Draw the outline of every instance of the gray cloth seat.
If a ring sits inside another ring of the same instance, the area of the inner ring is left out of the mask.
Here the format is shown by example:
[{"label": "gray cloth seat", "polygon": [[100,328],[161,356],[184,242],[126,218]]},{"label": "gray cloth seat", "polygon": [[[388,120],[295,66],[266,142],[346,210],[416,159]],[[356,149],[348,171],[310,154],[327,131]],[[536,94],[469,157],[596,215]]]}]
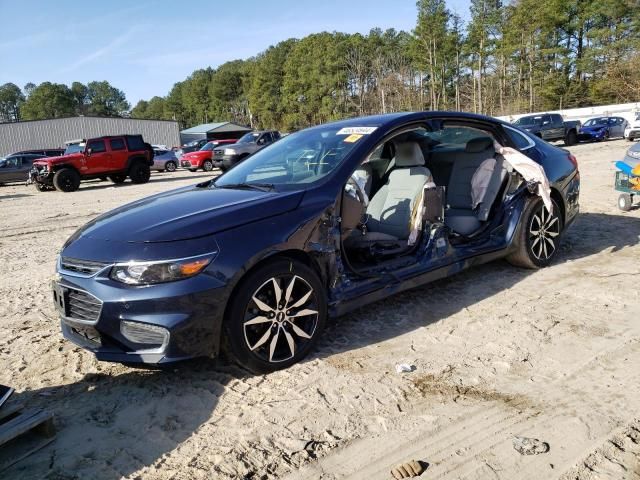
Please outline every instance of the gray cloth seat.
[{"label": "gray cloth seat", "polygon": [[445,213],[445,224],[455,232],[464,235],[469,235],[477,231],[488,218],[492,206],[502,186],[507,173],[502,156],[496,156],[493,141],[490,137],[479,137],[471,140],[466,144],[464,153],[457,155],[454,161],[449,184],[447,188],[447,201],[448,207]]},{"label": "gray cloth seat", "polygon": [[372,243],[389,242],[405,246],[411,230],[411,218],[413,210],[420,197],[425,184],[431,180],[431,172],[424,166],[425,160],[422,152],[417,142],[403,142],[396,145],[395,167],[390,173],[386,182],[375,194],[371,199],[366,211],[366,234],[356,233],[347,239],[347,246],[354,248],[370,246]]}]

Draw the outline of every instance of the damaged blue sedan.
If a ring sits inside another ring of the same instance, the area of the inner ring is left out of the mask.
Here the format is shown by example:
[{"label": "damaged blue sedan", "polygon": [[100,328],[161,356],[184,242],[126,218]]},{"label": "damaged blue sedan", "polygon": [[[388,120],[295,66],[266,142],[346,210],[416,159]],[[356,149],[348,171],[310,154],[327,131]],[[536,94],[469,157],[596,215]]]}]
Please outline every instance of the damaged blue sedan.
[{"label": "damaged blue sedan", "polygon": [[[421,112],[370,116],[317,126],[287,136],[260,151],[216,179],[145,198],[102,215],[78,230],[65,244],[59,256],[53,295],[65,337],[95,354],[99,360],[127,363],[164,364],[201,356],[216,356],[222,351],[251,371],[266,372],[294,365],[312,350],[328,319],[399,292],[457,273],[471,266],[502,258],[521,268],[547,267],[558,254],[562,234],[578,214],[579,176],[575,157],[517,128],[493,118],[454,112]],[[542,173],[537,180],[528,176],[534,166]]]}]

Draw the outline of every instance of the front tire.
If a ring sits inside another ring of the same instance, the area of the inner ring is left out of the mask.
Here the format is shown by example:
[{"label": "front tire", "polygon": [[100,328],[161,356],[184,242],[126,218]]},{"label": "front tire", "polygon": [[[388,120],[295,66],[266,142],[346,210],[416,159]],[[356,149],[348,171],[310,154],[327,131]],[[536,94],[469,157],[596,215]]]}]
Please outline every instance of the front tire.
[{"label": "front tire", "polygon": [[213,169],[213,165],[212,161],[208,160],[205,160],[203,163],[203,171],[208,172],[212,171]]},{"label": "front tire", "polygon": [[564,142],[566,146],[571,146],[576,144],[578,140],[577,134],[575,130],[570,130],[567,134],[565,138]]},{"label": "front tire", "polygon": [[224,333],[227,353],[237,362],[254,373],[265,373],[288,367],[304,358],[315,345],[325,325],[327,310],[326,292],[317,274],[311,268],[297,261],[284,259],[271,262],[248,274],[239,287],[230,302],[225,320]]},{"label": "front tire", "polygon": [[140,161],[133,164],[130,168],[129,172],[129,176],[131,180],[134,184],[143,184],[148,182],[150,178],[151,173],[149,165],[146,164]]},{"label": "front tire", "polygon": [[62,168],[55,173],[53,180],[53,184],[57,190],[65,192],[71,192],[75,191],[79,188],[80,182],[80,176],[77,171],[71,168]]},{"label": "front tire", "polygon": [[170,172],[175,172],[177,168],[177,164],[174,162],[172,161],[170,161],[165,164],[165,171]]},{"label": "front tire", "polygon": [[54,189],[50,186],[42,183],[37,183],[36,181],[35,186],[36,190],[39,192],[46,192]]},{"label": "front tire", "polygon": [[619,195],[618,202],[618,208],[622,211],[626,212],[630,211],[632,206],[633,201],[631,195],[627,193],[623,193]]},{"label": "front tire", "polygon": [[521,223],[517,238],[515,240],[516,250],[506,258],[509,263],[516,266],[532,269],[542,268],[550,265],[558,252],[563,228],[563,222],[560,210],[556,202],[552,200],[553,212],[549,212],[539,197],[529,203],[522,215]]}]

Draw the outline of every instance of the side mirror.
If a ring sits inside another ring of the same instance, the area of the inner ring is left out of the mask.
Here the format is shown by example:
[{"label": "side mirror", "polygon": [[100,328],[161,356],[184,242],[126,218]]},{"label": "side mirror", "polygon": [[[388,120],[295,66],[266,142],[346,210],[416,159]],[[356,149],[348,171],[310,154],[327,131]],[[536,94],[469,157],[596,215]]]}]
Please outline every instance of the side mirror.
[{"label": "side mirror", "polygon": [[92,152],[92,148],[90,147],[89,146],[86,150],[86,154],[87,156],[91,156]]}]

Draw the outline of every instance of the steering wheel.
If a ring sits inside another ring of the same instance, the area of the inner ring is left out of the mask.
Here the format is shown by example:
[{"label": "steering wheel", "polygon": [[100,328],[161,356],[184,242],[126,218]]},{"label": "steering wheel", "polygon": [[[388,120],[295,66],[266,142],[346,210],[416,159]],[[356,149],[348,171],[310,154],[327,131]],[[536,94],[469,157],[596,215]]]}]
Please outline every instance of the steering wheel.
[{"label": "steering wheel", "polygon": [[364,207],[367,207],[369,202],[368,197],[356,180],[355,177],[351,176],[347,183],[353,186],[356,194],[357,200],[362,203]]}]

